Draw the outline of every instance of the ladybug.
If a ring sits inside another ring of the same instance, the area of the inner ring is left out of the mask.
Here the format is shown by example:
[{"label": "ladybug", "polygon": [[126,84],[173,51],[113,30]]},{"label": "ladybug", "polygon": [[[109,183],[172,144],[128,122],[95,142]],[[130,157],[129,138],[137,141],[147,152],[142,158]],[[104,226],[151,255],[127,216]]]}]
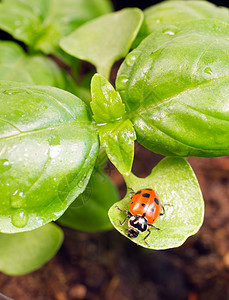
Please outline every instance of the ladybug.
[{"label": "ladybug", "polygon": [[162,205],[159,197],[156,193],[152,188],[145,188],[138,191],[132,196],[130,192],[130,197],[131,201],[130,202],[129,211],[125,210],[121,210],[118,206],[117,208],[121,211],[127,213],[127,215],[123,222],[120,222],[120,225],[124,225],[128,218],[128,226],[127,233],[128,231],[128,236],[132,238],[136,238],[141,232],[147,231],[148,233],[143,239],[145,243],[149,246],[150,245],[146,242],[146,238],[150,235],[151,231],[150,231],[149,227],[152,227],[160,231],[160,229],[153,225],[156,221],[159,216],[164,214],[165,210],[163,205]]}]

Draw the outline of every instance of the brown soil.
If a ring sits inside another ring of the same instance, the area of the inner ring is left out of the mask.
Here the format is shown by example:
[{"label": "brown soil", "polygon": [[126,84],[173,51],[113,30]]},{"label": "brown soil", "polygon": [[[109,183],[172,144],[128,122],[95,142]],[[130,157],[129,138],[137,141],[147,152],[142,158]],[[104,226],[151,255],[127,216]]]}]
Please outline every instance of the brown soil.
[{"label": "brown soil", "polygon": [[[39,270],[25,276],[10,277],[0,273],[0,292],[16,300],[73,300],[77,299],[94,300],[140,300],[144,299],[155,300],[159,299],[168,300],[207,300],[229,300],[229,294],[229,156],[219,158],[190,158],[189,160],[197,175],[206,203],[206,212],[204,224],[198,234],[188,239],[182,247],[175,249],[163,251],[150,251],[137,246],[119,234],[115,230],[103,233],[85,233],[65,228],[65,241],[59,253],[48,263]],[[142,177],[146,176],[154,165],[160,160],[161,156],[153,154],[137,144],[134,168],[134,173]],[[106,169],[120,190],[120,194],[124,195],[125,187],[122,178],[110,164]]]}]

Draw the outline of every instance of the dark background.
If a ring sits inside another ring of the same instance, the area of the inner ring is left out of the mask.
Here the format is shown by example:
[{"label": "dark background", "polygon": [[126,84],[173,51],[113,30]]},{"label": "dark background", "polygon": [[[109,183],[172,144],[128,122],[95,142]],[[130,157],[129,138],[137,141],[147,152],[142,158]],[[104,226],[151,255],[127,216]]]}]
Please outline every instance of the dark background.
[{"label": "dark background", "polygon": [[[114,3],[115,10],[118,10],[127,7],[138,7],[142,9],[144,9],[148,7],[157,3],[159,3],[162,1],[146,0],[138,0],[134,1],[130,0],[115,0],[111,1]],[[223,6],[227,6],[228,8],[229,2],[227,1],[213,0],[215,1],[209,1],[217,5]]]}]

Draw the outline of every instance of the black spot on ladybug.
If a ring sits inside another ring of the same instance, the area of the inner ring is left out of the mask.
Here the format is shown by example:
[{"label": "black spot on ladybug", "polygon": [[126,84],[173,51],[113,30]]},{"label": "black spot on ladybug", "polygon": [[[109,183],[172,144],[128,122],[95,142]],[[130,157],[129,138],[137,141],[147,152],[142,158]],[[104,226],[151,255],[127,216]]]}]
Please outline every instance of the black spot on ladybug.
[{"label": "black spot on ladybug", "polygon": [[151,211],[154,212],[154,210],[155,209],[151,208]]},{"label": "black spot on ladybug", "polygon": [[131,204],[135,203],[133,202],[132,200]]},{"label": "black spot on ladybug", "polygon": [[144,207],[146,205],[143,203],[140,205]]},{"label": "black spot on ladybug", "polygon": [[144,190],[152,191],[152,189],[151,188],[147,188]]},{"label": "black spot on ladybug", "polygon": [[155,219],[152,220],[155,221]]},{"label": "black spot on ladybug", "polygon": [[158,205],[159,205],[159,200],[156,198],[154,198],[154,202]]},{"label": "black spot on ladybug", "polygon": [[149,193],[145,193],[141,196],[148,198],[150,197],[150,194]]},{"label": "black spot on ladybug", "polygon": [[141,194],[142,191],[140,189],[139,191],[134,194]]}]

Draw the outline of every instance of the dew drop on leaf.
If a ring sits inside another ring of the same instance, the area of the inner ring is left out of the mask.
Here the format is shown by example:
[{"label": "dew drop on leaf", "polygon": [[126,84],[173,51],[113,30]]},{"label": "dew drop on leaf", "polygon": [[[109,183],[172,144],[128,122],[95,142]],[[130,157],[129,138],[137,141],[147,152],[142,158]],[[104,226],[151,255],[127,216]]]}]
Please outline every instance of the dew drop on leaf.
[{"label": "dew drop on leaf", "polygon": [[22,209],[18,209],[14,211],[11,216],[11,223],[16,227],[20,228],[25,227],[28,221],[28,215],[26,211]]},{"label": "dew drop on leaf", "polygon": [[12,164],[9,160],[5,159],[0,159],[0,173],[3,173],[9,170],[12,166]]},{"label": "dew drop on leaf", "polygon": [[137,53],[133,53],[135,52],[128,54],[128,56],[126,58],[126,63],[129,67],[133,66],[134,62],[135,62],[137,57]]},{"label": "dew drop on leaf", "polygon": [[166,28],[162,31],[165,35],[166,34],[172,36],[179,32],[180,30],[178,27],[174,26],[170,26]]},{"label": "dew drop on leaf", "polygon": [[128,83],[128,78],[125,76],[119,76],[117,79],[116,85],[118,86],[119,91],[124,90],[126,89],[127,81]]},{"label": "dew drop on leaf", "polygon": [[21,190],[21,192],[17,190],[16,190],[11,197],[11,207],[16,208],[20,208],[26,204],[26,200],[25,196]]},{"label": "dew drop on leaf", "polygon": [[204,71],[206,74],[212,75],[212,71],[210,67],[206,67]]}]

